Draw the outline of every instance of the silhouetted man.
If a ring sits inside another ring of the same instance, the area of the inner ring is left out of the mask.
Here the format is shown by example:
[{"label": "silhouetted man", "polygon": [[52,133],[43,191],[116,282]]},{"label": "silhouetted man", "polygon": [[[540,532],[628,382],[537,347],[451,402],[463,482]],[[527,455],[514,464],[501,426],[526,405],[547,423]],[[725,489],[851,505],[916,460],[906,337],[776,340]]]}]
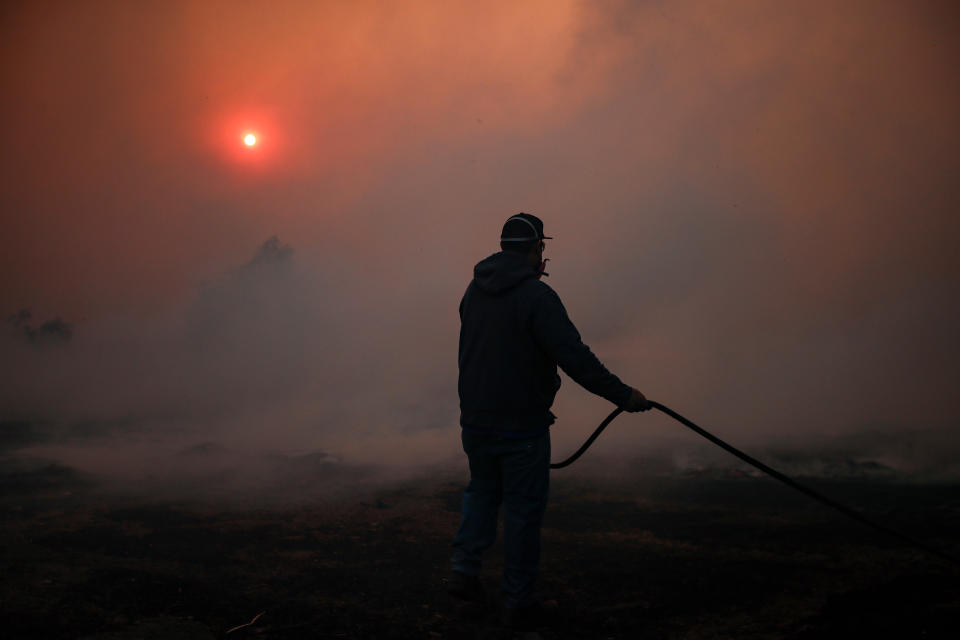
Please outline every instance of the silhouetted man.
[{"label": "silhouetted man", "polygon": [[459,388],[463,448],[468,457],[471,478],[463,497],[461,523],[453,544],[452,572],[449,593],[465,599],[482,601],[484,597],[480,581],[481,555],[495,541],[499,504],[504,503],[505,564],[502,585],[504,622],[517,629],[531,629],[538,625],[542,612],[533,594],[539,561],[541,523],[547,501],[550,457],[549,427],[557,417],[549,410],[561,385],[557,364],[578,384],[631,413],[651,408],[643,395],[611,374],[584,343],[555,291],[539,279],[545,275],[544,239],[542,220],[522,212],[509,218],[503,226],[499,251],[478,263],[460,305]]}]

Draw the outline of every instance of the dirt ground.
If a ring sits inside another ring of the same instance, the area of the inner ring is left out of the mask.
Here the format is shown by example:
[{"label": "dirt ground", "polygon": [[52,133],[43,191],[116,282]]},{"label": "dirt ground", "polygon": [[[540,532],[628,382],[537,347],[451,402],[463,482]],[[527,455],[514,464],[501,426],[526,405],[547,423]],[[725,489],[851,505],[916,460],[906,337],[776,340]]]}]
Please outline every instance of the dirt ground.
[{"label": "dirt ground", "polygon": [[[283,506],[235,503],[214,506],[211,500],[151,499],[105,494],[66,468],[51,466],[34,472],[5,475],[0,503],[1,627],[6,638],[81,638],[85,640],[249,638],[509,638],[492,612],[457,605],[444,591],[451,539],[457,525],[463,478],[453,471]],[[544,529],[540,597],[559,606],[542,638],[789,638],[798,639],[871,637],[954,638],[960,613],[960,572],[948,564],[886,538],[766,478],[647,477],[594,479],[555,471]],[[878,520],[955,554],[960,554],[960,487],[887,482],[819,482],[814,487]],[[499,542],[490,552],[483,581],[495,604],[502,550]]]}]

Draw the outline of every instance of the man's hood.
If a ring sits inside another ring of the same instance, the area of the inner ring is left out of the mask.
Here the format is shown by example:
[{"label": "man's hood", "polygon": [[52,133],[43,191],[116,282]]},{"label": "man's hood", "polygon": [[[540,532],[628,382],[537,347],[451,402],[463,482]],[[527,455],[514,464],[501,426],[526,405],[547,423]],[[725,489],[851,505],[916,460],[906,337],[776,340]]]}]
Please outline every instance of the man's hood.
[{"label": "man's hood", "polygon": [[527,261],[527,256],[515,252],[501,251],[486,258],[475,265],[474,272],[474,281],[480,289],[488,293],[497,294],[512,288],[525,279],[537,276],[537,272]]}]

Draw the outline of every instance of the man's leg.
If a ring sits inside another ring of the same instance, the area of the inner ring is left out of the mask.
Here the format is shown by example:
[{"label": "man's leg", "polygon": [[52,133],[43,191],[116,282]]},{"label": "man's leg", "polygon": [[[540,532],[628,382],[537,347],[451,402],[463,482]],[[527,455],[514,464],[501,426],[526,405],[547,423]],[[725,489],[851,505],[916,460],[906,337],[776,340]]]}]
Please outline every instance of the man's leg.
[{"label": "man's leg", "polygon": [[539,565],[541,524],[546,506],[549,482],[550,446],[549,432],[539,437],[517,441],[510,454],[504,456],[502,460],[505,515],[504,520],[505,563],[502,587],[504,594],[504,605],[508,608],[525,607],[533,602],[534,587]]},{"label": "man's leg", "polygon": [[478,575],[481,567],[482,553],[495,542],[498,510],[502,499],[502,487],[499,461],[496,450],[497,441],[489,437],[463,431],[462,436],[463,448],[468,457],[471,478],[463,496],[461,522],[453,543],[454,551],[452,558],[452,570],[471,576]]}]

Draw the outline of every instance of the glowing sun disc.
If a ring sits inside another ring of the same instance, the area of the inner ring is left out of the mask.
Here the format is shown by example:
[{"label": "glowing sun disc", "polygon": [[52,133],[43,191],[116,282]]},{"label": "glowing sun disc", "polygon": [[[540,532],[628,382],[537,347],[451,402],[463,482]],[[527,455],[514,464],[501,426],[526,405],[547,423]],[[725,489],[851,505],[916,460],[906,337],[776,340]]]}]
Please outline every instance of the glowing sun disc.
[{"label": "glowing sun disc", "polygon": [[249,133],[244,136],[243,141],[246,146],[254,146],[257,141],[256,135]]}]

